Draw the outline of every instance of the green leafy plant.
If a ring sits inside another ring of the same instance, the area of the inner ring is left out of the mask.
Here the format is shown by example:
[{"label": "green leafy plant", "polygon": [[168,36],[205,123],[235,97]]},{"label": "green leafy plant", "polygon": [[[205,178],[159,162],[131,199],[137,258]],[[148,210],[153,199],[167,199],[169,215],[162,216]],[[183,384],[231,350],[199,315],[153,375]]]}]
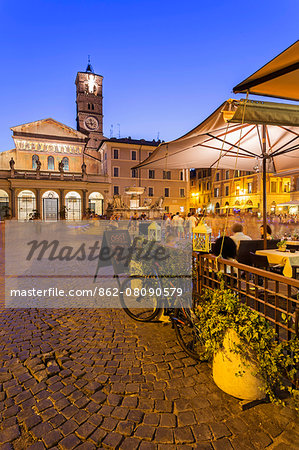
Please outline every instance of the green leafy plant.
[{"label": "green leafy plant", "polygon": [[286,246],[286,240],[281,240],[283,241],[279,241],[277,244],[277,248],[279,249],[287,247]]},{"label": "green leafy plant", "polygon": [[30,221],[37,220],[41,219],[40,218],[40,214],[36,209],[31,212],[33,213],[30,213],[29,218]]},{"label": "green leafy plant", "polygon": [[[203,296],[201,304],[196,310],[197,321],[196,325],[205,343],[206,351],[205,358],[212,360],[214,355],[218,350],[223,349],[223,343],[224,337],[228,330],[233,329],[238,334],[240,341],[233,350],[237,353],[246,361],[254,361],[257,368],[256,375],[262,378],[264,385],[264,391],[272,402],[284,404],[278,396],[279,391],[286,391],[296,400],[297,391],[286,380],[294,380],[296,375],[296,365],[299,361],[299,340],[295,338],[286,342],[279,342],[273,328],[265,318],[241,302],[236,294],[225,287],[224,281],[221,280],[220,288],[214,291],[206,290]],[[239,372],[236,376],[243,376]]]}]

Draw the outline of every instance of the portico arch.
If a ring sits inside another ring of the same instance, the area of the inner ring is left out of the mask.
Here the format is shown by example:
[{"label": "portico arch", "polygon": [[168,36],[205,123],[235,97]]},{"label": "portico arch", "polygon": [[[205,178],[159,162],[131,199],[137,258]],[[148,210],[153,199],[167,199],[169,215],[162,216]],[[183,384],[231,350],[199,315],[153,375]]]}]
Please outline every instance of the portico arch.
[{"label": "portico arch", "polygon": [[91,213],[92,212],[93,214],[102,215],[103,215],[103,205],[104,199],[103,195],[99,192],[91,192],[93,193],[89,194],[88,201],[88,207]]},{"label": "portico arch", "polygon": [[42,201],[43,209],[42,207],[43,215],[43,219],[46,221],[57,221],[58,217],[59,201],[59,196],[57,192],[50,190],[45,192],[44,192],[42,196]]},{"label": "portico arch", "polygon": [[30,190],[22,190],[18,195],[18,220],[21,221],[28,221],[36,208],[36,195]]},{"label": "portico arch", "polygon": [[82,216],[81,211],[81,196],[78,192],[74,191],[70,191],[66,194],[65,198],[66,212],[66,219],[69,220],[81,220]]},{"label": "portico arch", "polygon": [[9,216],[9,196],[7,192],[5,190],[1,189],[0,190],[0,218],[1,220],[4,218]]}]

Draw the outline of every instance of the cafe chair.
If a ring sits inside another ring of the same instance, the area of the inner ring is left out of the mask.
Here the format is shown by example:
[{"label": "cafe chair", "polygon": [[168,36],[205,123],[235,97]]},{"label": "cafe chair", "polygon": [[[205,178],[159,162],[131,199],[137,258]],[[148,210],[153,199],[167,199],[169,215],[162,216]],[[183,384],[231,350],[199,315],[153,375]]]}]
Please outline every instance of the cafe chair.
[{"label": "cafe chair", "polygon": [[282,274],[283,270],[283,266],[279,265],[277,265],[269,264],[267,256],[264,255],[260,255],[250,252],[251,264],[254,267],[261,269],[270,271],[278,274]]}]

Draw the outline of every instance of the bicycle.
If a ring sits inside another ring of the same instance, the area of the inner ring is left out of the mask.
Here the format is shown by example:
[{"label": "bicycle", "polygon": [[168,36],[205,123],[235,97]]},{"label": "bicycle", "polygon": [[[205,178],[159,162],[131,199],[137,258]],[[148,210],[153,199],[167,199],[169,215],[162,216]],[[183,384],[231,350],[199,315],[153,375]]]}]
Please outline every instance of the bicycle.
[{"label": "bicycle", "polygon": [[[196,325],[196,315],[194,311],[194,305],[190,308],[185,307],[179,295],[173,298],[157,295],[157,293],[163,293],[170,288],[165,288],[163,281],[163,277],[159,276],[159,263],[154,263],[153,275],[148,277],[140,276],[132,276],[125,279],[123,283],[120,282],[118,276],[120,302],[125,312],[133,319],[140,322],[150,322],[157,318],[164,309],[164,315],[169,316],[171,324],[174,329],[178,341],[185,353],[195,360],[204,360],[205,347],[198,328]],[[152,293],[149,306],[147,303],[150,297],[145,297],[142,293]],[[136,289],[135,285],[139,280],[139,288]],[[173,284],[170,280],[169,284],[175,289]],[[179,303],[178,307],[174,307],[174,303]],[[133,294],[131,297],[126,294]],[[138,303],[138,307],[136,309],[136,303]],[[134,296],[134,288],[136,295]]]}]

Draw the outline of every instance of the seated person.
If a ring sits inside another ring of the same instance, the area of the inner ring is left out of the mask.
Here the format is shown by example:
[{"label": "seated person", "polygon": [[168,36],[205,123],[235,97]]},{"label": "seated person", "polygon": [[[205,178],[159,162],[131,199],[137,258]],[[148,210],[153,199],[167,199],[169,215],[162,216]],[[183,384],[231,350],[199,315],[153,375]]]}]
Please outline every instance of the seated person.
[{"label": "seated person", "polygon": [[[233,239],[227,236],[223,236],[225,237],[221,237],[216,240],[213,249],[213,253],[216,257],[220,255],[223,259],[227,259],[232,261],[236,261],[235,260],[237,252],[237,247]],[[227,274],[231,274],[235,275],[234,268],[230,267],[232,266],[227,266],[226,271]],[[220,271],[223,272],[223,270]]]},{"label": "seated person", "polygon": [[[268,239],[272,239],[272,235],[271,237],[272,232],[271,227],[267,224],[266,228],[267,238]],[[264,232],[263,225],[260,226],[261,239],[264,239]]]},{"label": "seated person", "polygon": [[235,243],[237,247],[238,250],[240,243],[241,240],[252,240],[252,238],[247,235],[243,233],[243,226],[242,224],[237,222],[237,223],[234,224],[232,228],[233,236],[231,236],[231,238]]},{"label": "seated person", "polygon": [[221,257],[225,259],[234,260],[236,256],[237,251],[237,247],[236,244],[232,238],[227,236],[223,236],[225,237],[220,237],[216,240],[214,244],[213,253],[215,256],[219,256],[221,252]]}]

